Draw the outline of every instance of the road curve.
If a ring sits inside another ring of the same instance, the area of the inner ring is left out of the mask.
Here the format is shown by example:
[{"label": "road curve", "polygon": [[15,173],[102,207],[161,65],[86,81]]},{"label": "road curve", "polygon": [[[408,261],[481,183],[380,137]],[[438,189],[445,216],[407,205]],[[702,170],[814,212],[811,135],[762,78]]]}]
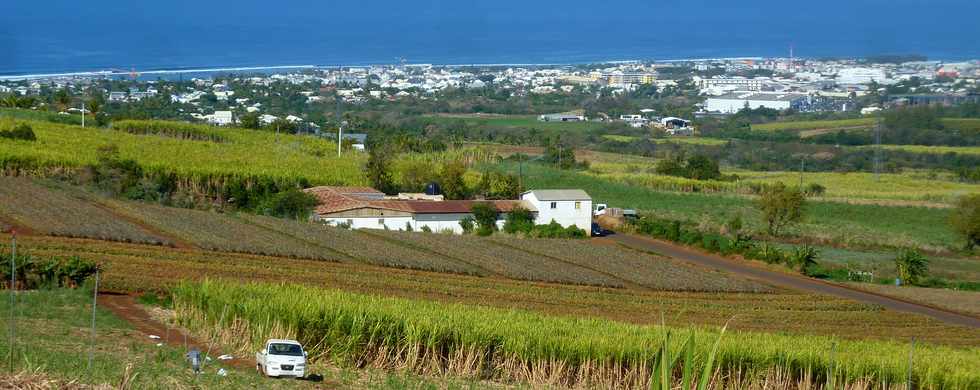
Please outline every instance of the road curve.
[{"label": "road curve", "polygon": [[952,324],[976,328],[980,328],[980,318],[903,300],[838,285],[807,277],[776,272],[753,266],[719,256],[705,253],[674,244],[650,238],[626,234],[613,234],[609,239],[635,249],[654,252],[680,260],[754,279],[776,286],[795,290],[832,295],[870,304],[875,304],[890,309],[924,315]]}]

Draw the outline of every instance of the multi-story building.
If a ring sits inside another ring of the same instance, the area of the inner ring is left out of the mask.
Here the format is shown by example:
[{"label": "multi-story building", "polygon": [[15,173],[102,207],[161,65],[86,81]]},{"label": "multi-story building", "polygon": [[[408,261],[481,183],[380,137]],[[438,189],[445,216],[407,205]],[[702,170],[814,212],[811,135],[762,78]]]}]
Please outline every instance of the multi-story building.
[{"label": "multi-story building", "polygon": [[606,72],[594,71],[589,74],[590,79],[593,81],[604,81],[610,84],[618,85],[627,84],[652,84],[656,79],[656,74],[645,72],[625,72],[616,70],[618,71]]},{"label": "multi-story building", "polygon": [[721,96],[708,98],[706,102],[705,110],[714,113],[733,114],[744,108],[768,108],[777,110],[794,109],[799,109],[803,107],[809,97],[803,94],[789,93],[753,92],[734,92]]}]

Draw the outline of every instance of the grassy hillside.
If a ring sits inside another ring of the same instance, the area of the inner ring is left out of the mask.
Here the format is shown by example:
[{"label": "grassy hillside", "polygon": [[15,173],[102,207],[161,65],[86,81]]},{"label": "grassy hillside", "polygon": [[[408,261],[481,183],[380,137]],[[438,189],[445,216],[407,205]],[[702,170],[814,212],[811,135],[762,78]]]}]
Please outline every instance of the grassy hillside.
[{"label": "grassy hillside", "polygon": [[360,168],[365,155],[352,152],[341,158],[336,158],[336,146],[332,142],[307,136],[281,135],[262,131],[227,128],[216,128],[172,122],[147,122],[162,127],[170,125],[182,128],[196,128],[203,132],[220,136],[221,142],[190,140],[164,135],[143,135],[130,132],[28,120],[38,138],[35,142],[0,139],[0,167],[20,167],[28,171],[35,167],[46,168],[73,168],[96,162],[99,147],[116,144],[122,158],[132,159],[147,169],[171,172],[187,177],[234,176],[248,176],[295,180],[302,178],[316,184],[362,185],[367,182]]}]

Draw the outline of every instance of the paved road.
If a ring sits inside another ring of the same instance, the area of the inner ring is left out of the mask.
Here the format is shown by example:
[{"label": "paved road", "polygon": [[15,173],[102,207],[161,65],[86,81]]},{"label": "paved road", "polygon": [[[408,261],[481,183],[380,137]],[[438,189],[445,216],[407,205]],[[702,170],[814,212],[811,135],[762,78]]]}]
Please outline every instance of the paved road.
[{"label": "paved road", "polygon": [[879,305],[889,309],[925,315],[952,324],[980,328],[980,318],[925,305],[850,288],[806,277],[775,272],[718,256],[701,252],[685,247],[649,238],[625,234],[610,235],[609,239],[640,250],[650,251],[674,258],[758,280],[776,286],[796,290],[832,295],[867,303]]}]

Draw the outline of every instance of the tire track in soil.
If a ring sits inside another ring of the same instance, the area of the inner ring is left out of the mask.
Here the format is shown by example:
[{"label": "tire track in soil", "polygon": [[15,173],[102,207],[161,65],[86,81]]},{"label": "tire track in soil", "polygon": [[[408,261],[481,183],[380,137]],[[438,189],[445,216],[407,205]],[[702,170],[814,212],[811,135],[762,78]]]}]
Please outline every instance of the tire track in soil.
[{"label": "tire track in soil", "polygon": [[[188,350],[195,347],[203,353],[208,352],[209,345],[189,335],[177,328],[170,327],[156,320],[137,303],[134,296],[124,294],[108,293],[99,293],[97,304],[113,313],[113,314],[131,324],[133,328],[144,335],[144,340],[161,343],[182,350]],[[242,357],[237,356],[233,359],[220,361],[221,364],[244,370],[254,369],[255,365],[254,359],[248,356]],[[222,352],[215,346],[211,344],[210,356],[221,356]],[[216,358],[204,365],[213,365],[219,362]],[[160,336],[159,340],[150,339],[150,335]]]}]

